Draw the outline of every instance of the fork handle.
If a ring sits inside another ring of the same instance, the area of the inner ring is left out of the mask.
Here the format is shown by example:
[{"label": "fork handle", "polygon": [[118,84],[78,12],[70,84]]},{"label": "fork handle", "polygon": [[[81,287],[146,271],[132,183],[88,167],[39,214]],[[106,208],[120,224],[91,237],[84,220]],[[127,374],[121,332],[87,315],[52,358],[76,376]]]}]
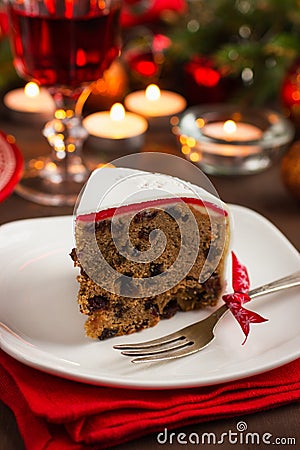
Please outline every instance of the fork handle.
[{"label": "fork handle", "polygon": [[[254,289],[249,292],[249,295],[251,299],[274,292],[283,290],[300,285],[300,271],[269,283],[265,284]],[[211,315],[212,319],[216,322],[228,311],[228,306],[225,304],[220,307],[213,313]]]},{"label": "fork handle", "polygon": [[295,286],[300,285],[300,271],[280,279],[263,285],[250,291],[249,295],[252,299],[261,295],[262,295],[274,292],[281,290],[290,288]]}]

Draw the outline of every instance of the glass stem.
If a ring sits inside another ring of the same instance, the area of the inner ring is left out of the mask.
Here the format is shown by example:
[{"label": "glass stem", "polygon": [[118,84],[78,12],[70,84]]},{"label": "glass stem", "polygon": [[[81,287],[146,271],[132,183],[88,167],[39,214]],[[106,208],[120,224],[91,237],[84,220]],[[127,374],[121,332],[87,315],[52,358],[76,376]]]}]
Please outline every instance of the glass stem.
[{"label": "glass stem", "polygon": [[71,94],[58,91],[50,91],[56,106],[56,110],[54,114],[54,118],[45,125],[43,132],[53,150],[51,159],[45,167],[45,171],[44,176],[50,178],[52,182],[73,181],[80,183],[86,180],[88,175],[89,171],[82,161],[82,148],[88,134],[82,124],[81,114],[75,113],[78,95]]}]

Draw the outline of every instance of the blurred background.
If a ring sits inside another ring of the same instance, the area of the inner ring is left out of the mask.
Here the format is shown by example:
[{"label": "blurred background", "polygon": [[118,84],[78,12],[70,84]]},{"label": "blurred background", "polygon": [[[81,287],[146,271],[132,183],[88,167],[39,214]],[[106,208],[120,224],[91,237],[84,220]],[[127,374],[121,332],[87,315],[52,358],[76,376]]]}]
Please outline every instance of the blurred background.
[{"label": "blurred background", "polygon": [[[300,102],[300,23],[300,4],[298,0],[180,0],[125,0],[121,20],[123,32],[123,50],[120,58],[96,85],[88,107],[107,108],[117,100],[121,101],[129,91],[147,86],[150,82],[159,83],[161,87],[179,91],[187,100],[189,105],[213,102],[238,102],[242,104],[261,105],[270,104],[283,108],[296,124],[300,124],[299,106]],[[14,70],[7,35],[7,17],[2,3],[0,14],[0,88],[3,92],[20,82]]]}]

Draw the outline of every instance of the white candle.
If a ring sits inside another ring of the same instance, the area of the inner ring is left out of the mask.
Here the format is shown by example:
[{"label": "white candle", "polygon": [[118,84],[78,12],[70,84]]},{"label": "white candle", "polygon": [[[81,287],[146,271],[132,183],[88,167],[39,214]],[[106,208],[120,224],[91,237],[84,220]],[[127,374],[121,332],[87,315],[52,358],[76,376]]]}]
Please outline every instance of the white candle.
[{"label": "white candle", "polygon": [[262,130],[258,127],[249,123],[237,122],[230,120],[224,122],[220,121],[206,124],[204,121],[199,120],[197,123],[202,130],[203,135],[214,139],[218,139],[223,142],[205,142],[200,141],[196,144],[199,150],[220,155],[236,157],[237,156],[244,157],[249,155],[258,153],[261,151],[261,147],[256,144],[250,145],[251,142],[261,139],[263,134]]},{"label": "white candle", "polygon": [[35,113],[46,114],[53,115],[55,108],[54,102],[51,96],[45,88],[40,89],[38,85],[33,82],[29,82],[25,87],[13,90],[9,92],[5,95],[3,100],[6,107],[13,111],[27,113]]},{"label": "white candle", "polygon": [[127,109],[134,112],[142,115],[146,117],[157,117],[170,116],[182,112],[186,107],[186,100],[180,95],[174,92],[165,90],[161,90],[155,85],[149,85],[146,90],[142,90],[133,92],[126,97],[124,102]]},{"label": "white candle", "polygon": [[110,111],[96,112],[86,117],[83,121],[84,126],[90,135],[102,138],[115,139],[114,140],[131,138],[143,134],[148,129],[148,124],[145,118],[133,113],[125,111],[124,107],[120,103],[116,103],[112,107]]},{"label": "white candle", "polygon": [[228,120],[224,122],[215,122],[209,123],[203,126],[202,131],[204,135],[217,139],[229,141],[249,142],[250,141],[259,140],[262,136],[262,130],[256,126],[248,123],[239,122],[235,122],[232,120]]}]

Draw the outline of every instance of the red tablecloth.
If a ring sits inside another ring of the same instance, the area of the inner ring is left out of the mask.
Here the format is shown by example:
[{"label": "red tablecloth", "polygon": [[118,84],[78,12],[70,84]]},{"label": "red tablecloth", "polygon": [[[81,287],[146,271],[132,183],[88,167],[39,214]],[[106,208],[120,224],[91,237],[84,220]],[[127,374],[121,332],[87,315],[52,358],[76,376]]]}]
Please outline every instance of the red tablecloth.
[{"label": "red tablecloth", "polygon": [[189,389],[163,390],[156,391],[125,389],[95,386],[67,380],[35,370],[22,364],[0,350],[0,397],[13,411],[26,446],[30,450],[66,450],[101,449],[129,441],[150,433],[161,432],[166,428],[170,429],[190,424],[213,420],[226,417],[238,417],[254,412],[272,408],[291,402],[300,400],[300,359],[268,372],[240,380],[217,385]]}]

